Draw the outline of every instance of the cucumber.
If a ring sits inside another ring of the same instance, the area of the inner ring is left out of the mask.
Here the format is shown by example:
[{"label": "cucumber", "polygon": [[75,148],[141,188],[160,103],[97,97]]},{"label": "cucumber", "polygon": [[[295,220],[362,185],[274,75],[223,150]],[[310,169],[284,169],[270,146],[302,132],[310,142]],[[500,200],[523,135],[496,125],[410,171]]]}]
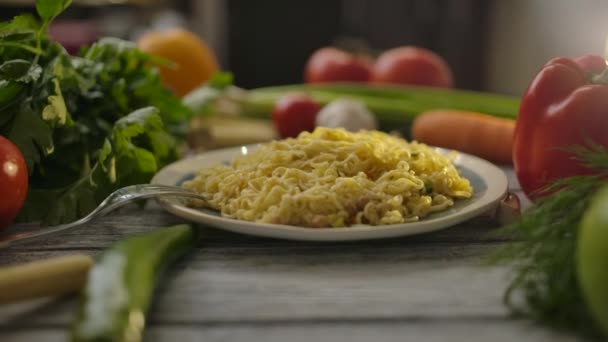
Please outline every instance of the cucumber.
[{"label": "cucumber", "polygon": [[597,325],[604,335],[608,338],[608,186],[604,186],[595,194],[580,223],[576,251],[577,278],[585,302]]},{"label": "cucumber", "polygon": [[520,102],[519,98],[491,93],[465,90],[430,87],[390,85],[370,85],[359,83],[333,83],[329,84],[313,84],[293,85],[259,88],[249,91],[253,95],[278,96],[287,92],[298,91],[320,95],[322,101],[324,97],[347,96],[358,97],[369,100],[394,100],[385,106],[394,109],[399,109],[406,112],[435,109],[455,109],[482,112],[486,114],[513,119],[517,117]]},{"label": "cucumber", "polygon": [[408,135],[411,124],[418,114],[429,110],[440,109],[452,109],[478,112],[505,118],[516,119],[520,102],[518,98],[495,94],[453,89],[422,87],[411,87],[388,85],[369,85],[357,83],[331,83],[333,84],[310,85],[309,84],[280,86],[254,89],[248,91],[241,104],[241,115],[249,117],[268,119],[277,100],[289,92],[300,92],[308,94],[323,105],[336,99],[344,97],[363,102],[376,116],[379,122],[381,130],[388,131],[396,130]]},{"label": "cucumber", "polygon": [[275,103],[286,94],[296,92],[307,93],[323,106],[338,98],[348,98],[362,102],[374,113],[382,131],[398,131],[408,137],[413,120],[422,112],[438,109],[448,109],[478,112],[504,118],[516,119],[520,102],[518,98],[496,94],[455,89],[390,85],[372,85],[360,83],[330,83],[328,84],[302,84],[268,87],[245,90],[235,87],[226,87],[219,90],[210,85],[204,85],[196,89],[185,98],[184,102],[193,112],[201,114],[224,113],[259,119],[270,119]]}]

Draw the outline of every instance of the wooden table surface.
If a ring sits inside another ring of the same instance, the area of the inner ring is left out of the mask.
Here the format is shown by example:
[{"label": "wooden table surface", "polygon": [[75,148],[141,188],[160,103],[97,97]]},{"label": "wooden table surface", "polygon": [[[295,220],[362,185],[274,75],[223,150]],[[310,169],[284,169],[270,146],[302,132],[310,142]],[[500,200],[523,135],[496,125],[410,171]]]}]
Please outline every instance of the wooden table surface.
[{"label": "wooden table surface", "polygon": [[[144,341],[347,341],[351,342],[364,341],[575,341],[573,337],[537,326],[526,320],[512,318],[501,301],[510,274],[507,268],[483,265],[487,256],[507,241],[488,235],[498,224],[486,218],[476,218],[463,224],[433,233],[396,239],[339,243],[297,242],[249,237],[203,227],[204,237],[194,252],[182,259],[163,277],[150,313]],[[128,207],[98,221],[61,235],[0,251],[0,266],[72,253],[96,254],[129,234],[143,232],[182,221],[154,207],[143,209]],[[0,306],[0,342],[33,341],[66,341],[77,301],[75,296]]]}]

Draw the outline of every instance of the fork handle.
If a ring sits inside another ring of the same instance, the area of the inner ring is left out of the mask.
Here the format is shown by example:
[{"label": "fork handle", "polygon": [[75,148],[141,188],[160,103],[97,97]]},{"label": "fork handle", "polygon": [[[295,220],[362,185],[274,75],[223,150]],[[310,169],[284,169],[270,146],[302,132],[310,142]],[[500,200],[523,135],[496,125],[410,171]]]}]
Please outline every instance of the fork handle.
[{"label": "fork handle", "polygon": [[67,224],[55,226],[47,227],[42,229],[36,230],[32,230],[21,232],[5,235],[0,235],[0,249],[5,248],[17,243],[41,237],[61,231],[69,229],[79,225],[82,219],[81,220]]}]

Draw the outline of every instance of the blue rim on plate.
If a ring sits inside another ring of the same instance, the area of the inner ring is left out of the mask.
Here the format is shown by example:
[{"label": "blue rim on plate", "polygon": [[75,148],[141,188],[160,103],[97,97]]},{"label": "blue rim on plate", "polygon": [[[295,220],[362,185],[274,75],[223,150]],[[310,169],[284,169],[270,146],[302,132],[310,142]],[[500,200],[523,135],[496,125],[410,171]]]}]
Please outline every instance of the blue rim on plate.
[{"label": "blue rim on plate", "polygon": [[[158,199],[160,206],[169,212],[187,220],[242,234],[294,240],[319,241],[347,241],[386,238],[419,234],[444,229],[465,221],[494,209],[505,196],[508,189],[507,175],[497,166],[480,158],[459,152],[455,164],[461,174],[469,180],[474,189],[474,195],[469,199],[456,201],[454,206],[444,211],[432,214],[420,221],[398,224],[376,226],[360,225],[342,228],[315,228],[251,222],[222,217],[219,212],[209,209],[190,208],[177,200],[169,198]],[[159,171],[152,179],[152,184],[179,185],[185,181],[192,178],[198,170],[220,163],[225,163],[255,147],[255,145],[209,151],[171,164]],[[444,154],[448,152],[443,149],[437,149]]]}]

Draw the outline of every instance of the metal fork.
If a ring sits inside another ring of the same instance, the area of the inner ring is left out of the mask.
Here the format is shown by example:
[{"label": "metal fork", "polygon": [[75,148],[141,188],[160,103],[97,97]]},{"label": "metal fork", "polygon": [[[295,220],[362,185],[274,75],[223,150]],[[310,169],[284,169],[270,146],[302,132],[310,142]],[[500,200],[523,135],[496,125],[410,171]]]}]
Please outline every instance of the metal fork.
[{"label": "metal fork", "polygon": [[0,236],[0,248],[4,248],[15,244],[73,228],[88,222],[95,218],[100,217],[120,207],[137,199],[141,199],[164,196],[170,196],[190,198],[205,200],[205,196],[184,188],[173,186],[149,184],[140,184],[123,187],[117,190],[112,193],[91,212],[84,217],[76,221],[70,223],[53,226],[45,227],[28,231],[9,234]]}]

